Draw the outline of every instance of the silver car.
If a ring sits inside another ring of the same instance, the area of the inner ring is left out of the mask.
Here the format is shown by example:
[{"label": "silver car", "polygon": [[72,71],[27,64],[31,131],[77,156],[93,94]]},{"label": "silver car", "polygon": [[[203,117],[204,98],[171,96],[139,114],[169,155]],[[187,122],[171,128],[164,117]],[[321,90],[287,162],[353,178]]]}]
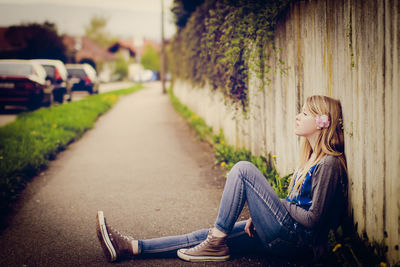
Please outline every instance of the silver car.
[{"label": "silver car", "polygon": [[99,93],[99,83],[95,69],[91,65],[87,64],[66,64],[67,71],[68,73],[68,77],[75,81],[72,87],[72,91],[87,91],[91,94],[95,94]]},{"label": "silver car", "polygon": [[62,104],[66,95],[66,101],[71,101],[72,97],[71,92],[72,83],[70,79],[68,79],[68,75],[67,70],[63,62],[59,60],[41,59],[35,59],[31,60],[38,63],[42,65],[45,70],[47,75],[46,79],[50,80],[50,81],[54,88],[54,100]]},{"label": "silver car", "polygon": [[36,109],[43,105],[52,106],[54,97],[53,91],[53,87],[49,81],[46,81],[46,71],[40,64],[27,60],[0,60],[0,109],[4,109],[6,105],[26,106],[30,109]]}]

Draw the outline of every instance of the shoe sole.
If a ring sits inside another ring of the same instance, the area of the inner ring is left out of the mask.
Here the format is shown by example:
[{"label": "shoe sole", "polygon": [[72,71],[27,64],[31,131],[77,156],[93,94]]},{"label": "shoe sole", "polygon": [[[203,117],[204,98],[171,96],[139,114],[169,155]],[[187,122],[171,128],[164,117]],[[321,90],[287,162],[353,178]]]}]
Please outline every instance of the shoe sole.
[{"label": "shoe sole", "polygon": [[117,259],[117,255],[114,247],[109,237],[107,229],[105,224],[105,220],[103,211],[98,211],[96,218],[96,225],[97,235],[105,255],[108,262],[112,262],[116,260]]},{"label": "shoe sole", "polygon": [[223,256],[194,256],[188,255],[178,250],[177,253],[178,257],[182,259],[183,260],[191,262],[221,262],[229,260],[230,256],[231,255]]}]

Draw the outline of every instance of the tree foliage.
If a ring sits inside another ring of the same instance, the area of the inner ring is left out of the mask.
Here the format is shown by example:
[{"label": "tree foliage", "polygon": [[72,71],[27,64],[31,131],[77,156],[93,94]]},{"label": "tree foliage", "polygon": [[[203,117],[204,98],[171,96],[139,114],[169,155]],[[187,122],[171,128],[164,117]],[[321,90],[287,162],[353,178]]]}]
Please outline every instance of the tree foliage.
[{"label": "tree foliage", "polygon": [[145,69],[154,70],[158,72],[160,71],[160,55],[151,45],[147,45],[141,58],[140,62]]},{"label": "tree foliage", "polygon": [[129,73],[129,66],[127,62],[126,62],[124,58],[121,54],[117,54],[117,60],[115,66],[115,68],[113,74],[116,75],[118,80],[123,80],[127,78]]},{"label": "tree foliage", "polygon": [[203,4],[205,0],[198,0],[194,1],[192,0],[180,0],[178,1],[174,1],[172,9],[172,13],[174,14],[174,18],[175,24],[179,27],[185,27],[186,24],[188,19],[197,7]]},{"label": "tree foliage", "polygon": [[62,37],[58,35],[55,23],[45,22],[42,24],[34,23],[17,25],[9,27],[5,32],[4,36],[10,48],[7,50],[0,48],[0,57],[3,58],[30,59],[40,58],[51,59],[57,59],[65,61],[66,57],[66,48],[62,41]]},{"label": "tree foliage", "polygon": [[178,31],[171,42],[171,49],[175,63],[171,70],[174,77],[188,80],[195,84],[202,86],[206,84],[211,85],[214,89],[218,89],[231,98],[240,102],[246,108],[249,69],[251,65],[255,72],[264,80],[270,68],[264,63],[276,51],[273,44],[273,29],[280,16],[293,0],[249,0],[245,1],[231,0],[205,0],[193,10],[193,6],[188,5],[186,0],[175,0],[173,11],[175,15]]},{"label": "tree foliage", "polygon": [[85,36],[86,36],[94,41],[100,45],[104,47],[107,47],[116,41],[117,41],[117,38],[112,36],[106,29],[108,21],[108,19],[102,16],[98,16],[96,15],[91,18],[91,19],[88,25],[85,26]]}]

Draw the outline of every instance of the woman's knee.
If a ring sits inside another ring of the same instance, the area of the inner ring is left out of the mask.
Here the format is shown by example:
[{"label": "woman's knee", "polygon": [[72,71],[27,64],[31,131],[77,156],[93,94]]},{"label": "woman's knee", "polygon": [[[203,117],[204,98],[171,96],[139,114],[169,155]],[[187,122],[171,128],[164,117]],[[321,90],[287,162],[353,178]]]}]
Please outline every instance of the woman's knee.
[{"label": "woman's knee", "polygon": [[228,179],[237,179],[246,180],[246,181],[251,183],[252,184],[256,184],[262,181],[266,181],[265,177],[264,176],[260,171],[253,163],[246,161],[240,161],[234,165],[231,170],[228,176]]},{"label": "woman's knee", "polygon": [[239,175],[240,177],[247,176],[249,172],[250,172],[256,168],[254,164],[248,161],[239,161],[232,167],[231,172],[233,172]]},{"label": "woman's knee", "polygon": [[248,161],[240,161],[236,163],[232,168],[233,170],[234,168],[239,170],[240,171],[247,171],[248,169],[255,168],[254,164]]}]

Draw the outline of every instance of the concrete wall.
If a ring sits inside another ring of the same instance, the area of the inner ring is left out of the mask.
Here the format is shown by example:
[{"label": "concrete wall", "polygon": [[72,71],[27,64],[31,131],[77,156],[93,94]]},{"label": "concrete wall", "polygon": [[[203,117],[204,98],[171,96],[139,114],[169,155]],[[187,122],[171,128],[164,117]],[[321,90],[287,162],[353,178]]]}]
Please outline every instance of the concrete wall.
[{"label": "concrete wall", "polygon": [[[275,72],[271,74],[271,84],[260,89],[260,81],[250,78],[250,99],[249,112],[245,115],[236,110],[235,106],[226,102],[222,95],[207,88],[194,88],[188,83],[180,81],[175,84],[174,91],[180,100],[205,119],[208,124],[217,132],[219,128],[223,129],[229,143],[240,147],[244,146],[257,154],[271,153],[277,155],[278,169],[283,176],[294,170],[297,160],[298,139],[294,134],[295,116],[299,111],[305,98],[314,94],[322,94],[341,99],[344,117],[346,153],[348,162],[352,211],[360,234],[366,234],[369,240],[388,247],[388,258],[391,263],[400,261],[400,111],[399,107],[400,101],[399,63],[400,59],[400,4],[398,0],[315,0],[313,1],[300,1],[293,5],[276,28],[275,39],[276,44],[281,50],[277,56],[281,60],[285,62],[285,74],[277,67]],[[276,66],[274,58],[269,62],[270,66]]]}]

